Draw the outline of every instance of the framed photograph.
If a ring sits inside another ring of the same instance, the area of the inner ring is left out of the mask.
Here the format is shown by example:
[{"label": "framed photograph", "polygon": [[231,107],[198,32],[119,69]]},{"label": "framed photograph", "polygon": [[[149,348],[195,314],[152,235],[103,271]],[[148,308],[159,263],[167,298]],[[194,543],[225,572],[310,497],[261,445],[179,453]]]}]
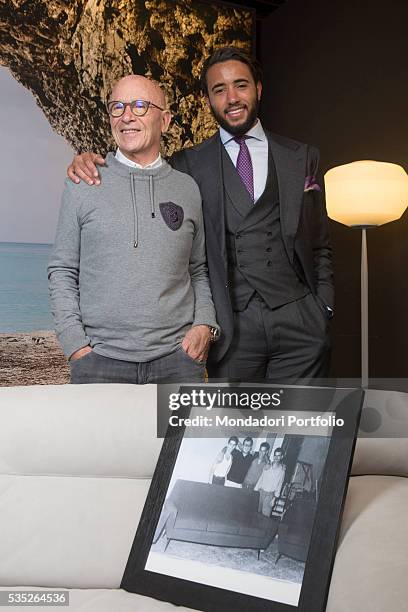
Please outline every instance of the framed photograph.
[{"label": "framed photograph", "polygon": [[217,387],[207,385],[200,388],[187,386],[177,391],[160,389],[159,418],[167,420],[168,429],[122,581],[121,588],[194,609],[212,612],[238,611],[301,612],[322,612],[325,608],[340,522],[352,460],[363,398],[363,390],[317,388]]}]

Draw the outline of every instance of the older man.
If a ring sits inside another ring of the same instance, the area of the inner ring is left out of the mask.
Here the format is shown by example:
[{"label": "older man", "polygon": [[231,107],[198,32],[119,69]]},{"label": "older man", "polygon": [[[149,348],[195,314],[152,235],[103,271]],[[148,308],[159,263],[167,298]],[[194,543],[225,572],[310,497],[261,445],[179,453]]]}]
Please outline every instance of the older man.
[{"label": "older man", "polygon": [[66,183],[54,247],[48,269],[52,307],[58,336],[71,367],[71,381],[75,383],[106,382],[132,383],[199,382],[203,380],[209,343],[218,331],[207,274],[200,191],[192,178],[171,168],[160,156],[161,134],[167,130],[171,117],[165,106],[165,97],[158,84],[141,76],[131,75],[115,83],[107,105],[112,133],[118,147],[115,155],[109,154],[102,172],[102,185],[97,191],[84,183],[75,186],[70,180]]}]

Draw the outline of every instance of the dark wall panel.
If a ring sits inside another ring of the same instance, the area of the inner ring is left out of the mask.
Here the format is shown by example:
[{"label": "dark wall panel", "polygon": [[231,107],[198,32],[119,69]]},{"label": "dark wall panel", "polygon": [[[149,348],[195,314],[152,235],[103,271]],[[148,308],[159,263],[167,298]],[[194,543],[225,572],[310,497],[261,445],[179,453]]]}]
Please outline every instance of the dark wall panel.
[{"label": "dark wall panel", "polygon": [[[318,146],[321,151],[321,163],[324,171],[333,166],[360,159],[374,159],[398,163],[408,170],[408,90],[407,67],[408,47],[406,25],[408,21],[408,3],[404,0],[392,0],[387,3],[376,0],[289,0],[287,4],[262,21],[259,27],[258,51],[265,72],[262,116],[265,126],[274,131]],[[401,220],[369,232],[370,377],[408,377],[408,326],[406,322],[408,302],[408,212]],[[334,247],[337,301],[333,332],[332,374],[339,377],[360,376],[360,232],[332,222],[331,226]]]}]

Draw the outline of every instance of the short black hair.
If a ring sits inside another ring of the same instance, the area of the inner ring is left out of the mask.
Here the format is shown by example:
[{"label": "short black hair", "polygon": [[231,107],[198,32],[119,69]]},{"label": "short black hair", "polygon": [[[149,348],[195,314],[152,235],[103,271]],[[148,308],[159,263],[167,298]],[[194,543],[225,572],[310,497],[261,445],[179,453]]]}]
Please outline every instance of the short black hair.
[{"label": "short black hair", "polygon": [[222,63],[227,61],[234,60],[241,62],[247,65],[249,68],[255,83],[262,82],[262,70],[259,62],[241,49],[233,46],[225,46],[217,49],[204,62],[200,77],[200,85],[203,92],[208,96],[207,77],[207,73],[210,67],[218,63]]},{"label": "short black hair", "polygon": [[264,442],[260,444],[260,450],[262,447],[266,447],[268,452],[270,450],[270,446],[268,442]]},{"label": "short black hair", "polygon": [[283,455],[284,454],[283,452],[283,448],[281,447],[276,447],[278,448],[274,449],[274,454],[279,452],[280,453]]},{"label": "short black hair", "polygon": [[250,442],[252,446],[253,444],[253,439],[251,437],[247,437],[243,440],[243,444],[244,446],[245,442]]},{"label": "short black hair", "polygon": [[237,446],[239,443],[239,441],[237,437],[235,436],[233,436],[228,439],[228,443],[232,441],[234,441],[236,444]]}]

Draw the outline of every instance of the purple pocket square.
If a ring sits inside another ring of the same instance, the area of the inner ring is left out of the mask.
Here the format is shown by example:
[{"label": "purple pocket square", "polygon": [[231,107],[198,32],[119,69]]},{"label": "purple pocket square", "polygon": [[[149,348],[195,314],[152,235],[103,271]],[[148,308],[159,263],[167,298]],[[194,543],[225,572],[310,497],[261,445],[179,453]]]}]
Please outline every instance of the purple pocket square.
[{"label": "purple pocket square", "polygon": [[321,187],[319,185],[316,181],[316,179],[314,175],[310,175],[305,178],[304,191],[305,192],[314,190],[315,191],[321,191]]}]

